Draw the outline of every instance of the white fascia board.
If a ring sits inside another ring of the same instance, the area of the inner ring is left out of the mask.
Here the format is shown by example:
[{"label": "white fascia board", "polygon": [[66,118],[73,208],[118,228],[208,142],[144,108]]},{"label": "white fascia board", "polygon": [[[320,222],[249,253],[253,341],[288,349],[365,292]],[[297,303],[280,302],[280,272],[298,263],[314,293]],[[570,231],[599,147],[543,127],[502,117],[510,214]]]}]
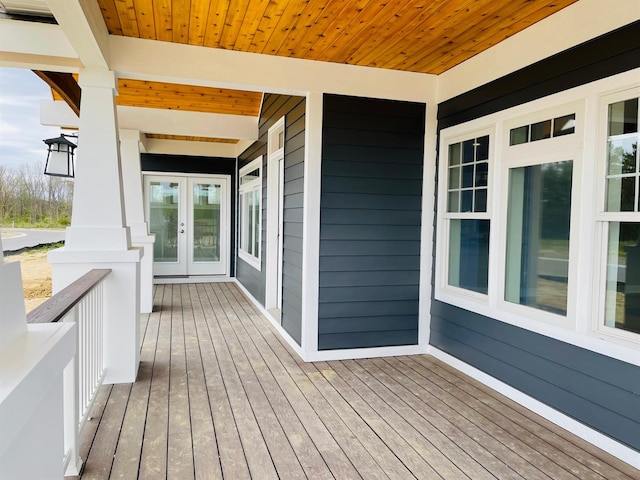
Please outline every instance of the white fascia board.
[{"label": "white fascia board", "polygon": [[580,0],[481,53],[440,75],[438,79],[438,102],[444,101],[558,53],[640,19],[640,3],[636,0]]},{"label": "white fascia board", "polygon": [[117,111],[119,128],[131,129],[158,134],[196,136],[222,138],[245,139],[254,140],[258,139],[258,118],[247,116],[196,112],[169,110],[150,108],[118,106]]},{"label": "white fascia board", "polygon": [[58,101],[41,99],[40,102],[40,121],[41,125],[50,126],[64,127],[79,128],[79,117],[73,111],[65,101],[59,100]]},{"label": "white fascia board", "polygon": [[437,77],[432,75],[298,59],[171,43],[144,39],[113,36],[109,36],[111,68],[121,77],[184,84],[241,89],[285,94],[304,95],[308,92],[316,92],[432,103],[436,98]]},{"label": "white fascia board", "polygon": [[81,64],[75,51],[60,26],[56,25],[7,19],[0,19],[0,66],[73,73],[78,71]]},{"label": "white fascia board", "polygon": [[237,154],[236,144],[192,141],[163,139],[147,138],[145,142],[146,148],[145,153],[159,154],[195,156],[211,157],[236,158]]},{"label": "white fascia board", "polygon": [[85,68],[109,69],[109,35],[98,3],[94,0],[48,0],[49,6],[56,20],[70,42]]}]

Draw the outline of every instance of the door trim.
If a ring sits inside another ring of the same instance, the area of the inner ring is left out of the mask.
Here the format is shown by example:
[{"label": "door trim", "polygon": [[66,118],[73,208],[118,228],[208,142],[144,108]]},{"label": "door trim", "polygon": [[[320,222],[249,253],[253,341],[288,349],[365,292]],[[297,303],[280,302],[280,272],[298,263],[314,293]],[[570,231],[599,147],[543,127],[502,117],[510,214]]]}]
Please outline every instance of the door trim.
[{"label": "door trim", "polygon": [[[283,240],[283,220],[282,216],[284,185],[284,164],[285,150],[284,146],[285,130],[285,119],[283,115],[268,131],[267,154],[267,187],[266,260],[265,308],[270,311],[278,310],[281,317],[282,301],[282,262]],[[282,169],[280,172],[280,162],[282,162]]]},{"label": "door trim", "polygon": [[189,272],[188,265],[193,254],[192,247],[187,239],[191,238],[192,232],[185,240],[184,255],[185,273],[156,273],[157,265],[154,261],[154,283],[166,283],[165,280],[180,283],[180,280],[187,280],[192,277],[197,281],[212,281],[212,279],[226,279],[230,278],[231,237],[233,230],[231,223],[231,202],[232,188],[231,175],[225,174],[203,174],[155,171],[143,171],[143,200],[145,219],[150,226],[150,210],[148,186],[148,179],[160,177],[167,179],[174,179],[181,184],[181,189],[184,185],[186,204],[181,207],[184,211],[184,222],[188,224],[188,218],[191,214],[188,207],[192,192],[190,188],[194,181],[205,181],[217,180],[224,184],[226,191],[224,195],[225,208],[221,212],[221,222],[224,226],[221,230],[220,262],[224,265],[224,273],[215,274]]}]

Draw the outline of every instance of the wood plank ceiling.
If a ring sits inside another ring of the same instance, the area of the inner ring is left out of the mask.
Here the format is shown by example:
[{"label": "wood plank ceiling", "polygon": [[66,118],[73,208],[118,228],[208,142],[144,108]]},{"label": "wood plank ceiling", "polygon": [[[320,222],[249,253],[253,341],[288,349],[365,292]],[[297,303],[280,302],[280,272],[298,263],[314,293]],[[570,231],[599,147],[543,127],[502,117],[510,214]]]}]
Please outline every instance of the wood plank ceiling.
[{"label": "wood plank ceiling", "polygon": [[439,74],[481,52],[576,1],[572,0],[342,0],[163,0],[98,0],[110,34],[240,51],[433,74]]},{"label": "wood plank ceiling", "polygon": [[[432,74],[440,74],[578,0],[98,0],[109,34],[271,55]],[[255,116],[259,114],[262,92],[250,92],[120,79],[117,103],[121,105]],[[199,141],[219,141],[223,139],[203,139]]]}]

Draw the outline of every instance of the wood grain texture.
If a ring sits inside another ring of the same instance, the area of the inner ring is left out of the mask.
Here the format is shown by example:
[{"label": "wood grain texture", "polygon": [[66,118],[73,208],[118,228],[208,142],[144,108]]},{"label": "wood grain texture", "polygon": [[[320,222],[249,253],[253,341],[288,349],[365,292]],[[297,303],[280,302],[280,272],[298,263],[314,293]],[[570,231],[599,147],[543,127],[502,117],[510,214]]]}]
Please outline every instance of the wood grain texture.
[{"label": "wood grain texture", "polygon": [[145,136],[150,139],[163,139],[170,140],[189,141],[193,141],[215,143],[224,143],[235,144],[239,143],[239,139],[229,139],[209,137],[184,136],[182,135],[175,135],[155,134],[149,133]]},{"label": "wood grain texture", "polygon": [[435,74],[441,73],[571,4],[577,0],[452,0],[375,2],[371,0],[294,0],[286,1],[250,0],[214,1],[204,0],[166,0],[152,2],[148,0],[98,0],[110,34],[153,39],[247,52]]},{"label": "wood grain texture", "polygon": [[354,479],[362,478],[477,479],[640,479],[640,472],[428,355],[304,364],[233,282],[209,284],[156,285],[153,313],[142,316],[142,363],[136,384],[101,387],[90,420],[81,439],[81,454],[86,460],[83,479],[134,478],[261,479],[265,478]]},{"label": "wood grain texture", "polygon": [[119,95],[115,98],[117,105],[138,107],[159,108],[176,110],[226,114],[252,116],[258,116],[263,93],[247,91],[164,83],[120,78],[118,82]]}]

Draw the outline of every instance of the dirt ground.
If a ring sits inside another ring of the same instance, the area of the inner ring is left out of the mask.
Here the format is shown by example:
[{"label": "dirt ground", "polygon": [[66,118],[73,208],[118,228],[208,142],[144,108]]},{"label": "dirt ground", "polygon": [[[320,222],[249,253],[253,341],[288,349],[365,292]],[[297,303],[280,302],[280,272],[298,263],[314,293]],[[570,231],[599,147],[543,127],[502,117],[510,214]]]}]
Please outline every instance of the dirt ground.
[{"label": "dirt ground", "polygon": [[47,251],[29,251],[16,255],[5,256],[5,262],[20,261],[21,267],[25,299],[25,307],[27,313],[48,299],[51,295],[52,290],[51,275],[51,266],[47,261]]}]

